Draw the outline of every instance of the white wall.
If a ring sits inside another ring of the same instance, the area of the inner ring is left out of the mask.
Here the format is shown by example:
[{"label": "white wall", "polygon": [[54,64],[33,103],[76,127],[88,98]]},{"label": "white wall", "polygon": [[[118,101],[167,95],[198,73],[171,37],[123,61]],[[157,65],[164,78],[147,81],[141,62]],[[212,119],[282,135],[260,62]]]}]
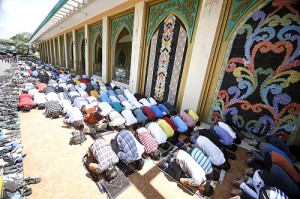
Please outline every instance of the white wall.
[{"label": "white wall", "polygon": [[213,43],[221,11],[223,0],[203,0],[202,6],[199,20],[197,29],[195,31],[195,37],[194,46],[192,52],[188,74],[183,98],[182,103],[181,110],[184,110],[188,108],[192,109],[196,111],[198,107],[200,95],[204,84],[205,84],[204,80],[207,69],[211,51],[213,47]]},{"label": "white wall", "polygon": [[141,2],[136,4],[135,7],[134,19],[133,36],[132,42],[131,63],[130,74],[129,87],[129,91],[130,89],[133,93],[137,93],[138,83],[140,80],[139,76],[140,66],[142,54],[142,37],[144,25],[145,13],[145,2],[143,1]]}]

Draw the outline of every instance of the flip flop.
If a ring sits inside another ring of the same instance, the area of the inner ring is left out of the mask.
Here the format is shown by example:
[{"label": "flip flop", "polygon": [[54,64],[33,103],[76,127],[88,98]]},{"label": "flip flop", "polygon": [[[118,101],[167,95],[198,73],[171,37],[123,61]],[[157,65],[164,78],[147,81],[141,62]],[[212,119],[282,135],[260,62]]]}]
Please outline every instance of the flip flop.
[{"label": "flip flop", "polygon": [[29,177],[24,179],[25,183],[29,185],[32,184],[36,184],[40,182],[41,182],[41,178],[37,177],[39,178],[31,178]]},{"label": "flip flop", "polygon": [[19,189],[20,194],[23,196],[27,196],[31,194],[32,194],[32,189],[27,187],[22,188],[24,189]]}]

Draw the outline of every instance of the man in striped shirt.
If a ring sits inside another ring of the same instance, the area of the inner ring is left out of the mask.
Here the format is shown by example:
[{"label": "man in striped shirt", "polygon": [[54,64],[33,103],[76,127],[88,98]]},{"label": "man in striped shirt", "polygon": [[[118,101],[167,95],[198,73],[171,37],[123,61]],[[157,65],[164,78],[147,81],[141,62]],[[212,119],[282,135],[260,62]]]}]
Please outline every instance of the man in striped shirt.
[{"label": "man in striped shirt", "polygon": [[54,119],[58,118],[60,113],[61,113],[61,109],[62,110],[60,105],[58,101],[51,100],[51,101],[46,102],[45,105],[45,111],[46,117],[52,117],[50,118]]},{"label": "man in striped shirt", "polygon": [[160,153],[158,149],[158,145],[154,137],[152,137],[151,133],[145,128],[144,127],[138,128],[138,125],[136,124],[134,125],[132,125],[132,129],[137,133],[137,136],[140,142],[144,145],[145,149],[145,153],[150,155],[151,158],[155,160],[158,160],[160,157]]},{"label": "man in striped shirt", "polygon": [[211,179],[217,181],[219,178],[219,173],[214,170],[213,170],[211,161],[210,160],[200,149],[196,148],[192,148],[191,149],[192,145],[190,146],[184,146],[183,145],[182,150],[184,150],[191,155],[192,158],[202,167],[205,172],[206,177],[207,179]]}]

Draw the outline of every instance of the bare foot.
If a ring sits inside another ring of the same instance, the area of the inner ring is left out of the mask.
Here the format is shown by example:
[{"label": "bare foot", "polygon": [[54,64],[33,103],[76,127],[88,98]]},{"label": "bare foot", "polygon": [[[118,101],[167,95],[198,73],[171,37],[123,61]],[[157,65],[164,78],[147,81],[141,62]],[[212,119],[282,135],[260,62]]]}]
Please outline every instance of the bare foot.
[{"label": "bare foot", "polygon": [[232,189],[230,193],[230,194],[235,196],[240,195],[244,192],[240,189]]}]

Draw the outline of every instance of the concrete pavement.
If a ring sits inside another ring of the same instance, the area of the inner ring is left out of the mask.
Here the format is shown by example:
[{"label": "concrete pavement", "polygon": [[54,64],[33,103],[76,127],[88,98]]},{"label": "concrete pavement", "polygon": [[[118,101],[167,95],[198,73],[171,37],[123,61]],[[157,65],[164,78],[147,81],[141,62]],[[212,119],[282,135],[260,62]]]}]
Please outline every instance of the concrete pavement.
[{"label": "concrete pavement", "polygon": [[0,75],[3,75],[5,70],[11,67],[12,66],[8,63],[5,63],[3,60],[3,63],[0,59]]}]

